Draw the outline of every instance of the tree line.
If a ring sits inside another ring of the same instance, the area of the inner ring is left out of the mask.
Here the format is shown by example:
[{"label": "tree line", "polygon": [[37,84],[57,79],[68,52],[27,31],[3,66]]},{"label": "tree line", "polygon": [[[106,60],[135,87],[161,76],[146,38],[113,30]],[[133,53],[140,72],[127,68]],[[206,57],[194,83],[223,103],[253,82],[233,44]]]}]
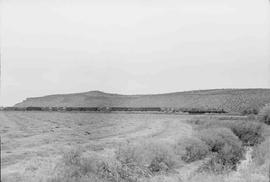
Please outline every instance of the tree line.
[{"label": "tree line", "polygon": [[198,114],[215,113],[219,114],[226,113],[226,111],[222,109],[218,109],[190,108],[172,108],[152,107],[35,107],[31,106],[29,107],[4,107],[0,109],[3,111],[48,111],[69,112],[115,112],[119,111],[126,112],[153,112],[174,113],[180,113],[180,112],[192,114]]}]

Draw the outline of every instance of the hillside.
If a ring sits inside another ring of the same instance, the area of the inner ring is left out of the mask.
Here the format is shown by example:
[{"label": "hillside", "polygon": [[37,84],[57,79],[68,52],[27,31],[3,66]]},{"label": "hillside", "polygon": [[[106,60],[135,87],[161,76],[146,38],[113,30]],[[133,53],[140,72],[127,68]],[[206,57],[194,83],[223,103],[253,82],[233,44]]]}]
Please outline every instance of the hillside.
[{"label": "hillside", "polygon": [[258,108],[270,102],[270,89],[217,89],[213,90],[204,90],[181,92],[163,94],[145,95],[129,95],[111,94],[98,91],[93,91],[82,93],[55,95],[44,96],[44,97],[29,98],[15,105],[17,107],[26,107],[30,106],[45,107],[112,107],[161,107],[184,108],[210,108],[223,109],[228,112],[240,112],[247,108]]}]

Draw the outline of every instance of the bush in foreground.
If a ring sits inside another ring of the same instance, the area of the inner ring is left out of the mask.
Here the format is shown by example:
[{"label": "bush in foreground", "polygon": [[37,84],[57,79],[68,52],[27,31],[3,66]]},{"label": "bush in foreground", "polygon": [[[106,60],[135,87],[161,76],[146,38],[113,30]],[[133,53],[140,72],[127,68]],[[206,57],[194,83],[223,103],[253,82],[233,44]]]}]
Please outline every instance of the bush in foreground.
[{"label": "bush in foreground", "polygon": [[[255,148],[254,149],[253,154],[253,158],[254,162],[258,165],[262,165],[268,162],[270,163],[270,138],[269,138],[266,140],[261,144]],[[270,171],[270,168],[269,169]]]},{"label": "bush in foreground", "polygon": [[259,113],[259,117],[260,121],[268,125],[270,125],[270,105],[267,105],[261,109]]},{"label": "bush in foreground", "polygon": [[99,182],[104,182],[108,181],[117,182],[136,182],[140,179],[145,179],[158,174],[166,174],[176,168],[179,159],[174,152],[173,148],[170,144],[154,141],[150,141],[138,144],[130,144],[120,147],[115,156],[110,157],[110,158],[98,155],[97,153],[84,154],[79,150],[72,150],[64,154],[61,160],[55,169],[56,173],[48,182],[84,182],[88,181]]},{"label": "bush in foreground", "polygon": [[[191,137],[193,138],[188,138],[180,140],[178,142],[176,146],[176,152],[181,155],[181,158],[183,161],[188,163],[203,159],[210,153],[208,145],[203,141],[200,139],[196,137]],[[183,150],[184,152],[181,151]]]},{"label": "bush in foreground", "polygon": [[71,151],[65,154],[64,155],[62,161],[60,161],[59,165],[56,170],[58,171],[56,176],[47,182],[96,182],[137,182],[141,178],[149,177],[149,173],[146,168],[142,168],[135,163],[134,162],[124,163],[113,158],[109,158],[102,156],[96,154],[92,156],[84,156],[81,154],[78,155],[78,152]]},{"label": "bush in foreground", "polygon": [[90,182],[88,181],[95,182],[124,182],[128,181],[130,182],[134,182],[141,177],[140,174],[141,170],[137,166],[131,165],[125,165],[121,163],[113,158],[104,157],[97,154],[93,154],[84,156],[80,150],[71,150],[63,155],[62,159],[59,163],[55,170],[57,174],[51,179],[47,182]]},{"label": "bush in foreground", "polygon": [[229,126],[236,136],[238,136],[241,141],[242,141],[244,145],[252,146],[260,144],[264,139],[264,125],[258,122],[248,121],[242,121],[240,122],[234,122],[236,123],[230,122]]},{"label": "bush in foreground", "polygon": [[204,169],[216,172],[222,172],[223,170],[230,169],[235,169],[237,164],[243,157],[243,152],[244,152],[241,141],[234,134],[230,129],[226,128],[212,128],[208,129],[205,129],[199,132],[199,136],[201,139],[203,141],[209,146],[210,150],[213,154],[213,156],[211,159],[203,168]]},{"label": "bush in foreground", "polygon": [[261,143],[264,139],[264,124],[260,123],[260,122],[245,120],[239,120],[235,121],[231,120],[211,120],[209,121],[205,121],[200,123],[199,131],[200,130],[207,128],[220,128],[218,127],[226,128],[230,129],[243,143],[244,145],[251,146],[257,145]]},{"label": "bush in foreground", "polygon": [[101,160],[95,157],[91,158],[86,158],[82,156],[82,152],[78,149],[71,150],[68,152],[64,153],[62,159],[58,164],[55,169],[56,173],[54,177],[51,179],[47,181],[50,182],[83,182],[91,180],[91,181],[95,182],[101,181],[98,176],[97,173],[99,169],[101,166]]},{"label": "bush in foreground", "polygon": [[133,163],[142,168],[146,167],[151,173],[167,172],[173,169],[177,166],[178,158],[175,154],[171,145],[161,142],[154,141],[150,141],[148,142],[139,144],[122,146],[117,153],[117,158],[121,163],[126,164]]}]

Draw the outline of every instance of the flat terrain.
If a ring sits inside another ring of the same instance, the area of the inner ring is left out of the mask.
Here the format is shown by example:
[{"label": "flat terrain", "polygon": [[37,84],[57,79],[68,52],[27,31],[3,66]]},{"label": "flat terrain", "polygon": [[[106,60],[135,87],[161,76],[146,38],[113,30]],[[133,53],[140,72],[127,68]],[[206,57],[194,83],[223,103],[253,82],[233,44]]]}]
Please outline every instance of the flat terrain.
[{"label": "flat terrain", "polygon": [[154,138],[161,140],[173,141],[182,137],[186,137],[192,135],[192,127],[185,122],[193,116],[183,115],[147,114],[94,113],[71,113],[49,112],[0,112],[0,131],[2,138],[2,175],[8,179],[11,177],[19,181],[30,181],[37,176],[46,178],[50,173],[59,157],[66,151],[75,147],[81,147],[86,150],[93,151],[97,151],[102,154],[107,155],[123,142],[145,139]]}]

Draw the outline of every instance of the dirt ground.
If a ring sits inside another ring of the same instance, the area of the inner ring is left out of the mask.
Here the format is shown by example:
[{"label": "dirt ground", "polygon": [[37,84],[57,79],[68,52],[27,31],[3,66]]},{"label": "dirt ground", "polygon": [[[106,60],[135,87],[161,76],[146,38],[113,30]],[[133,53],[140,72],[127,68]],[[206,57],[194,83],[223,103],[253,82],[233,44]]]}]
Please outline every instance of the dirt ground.
[{"label": "dirt ground", "polygon": [[25,181],[19,177],[23,176],[31,181],[37,176],[46,178],[63,152],[75,147],[81,147],[86,150],[96,151],[105,155],[112,151],[123,142],[145,139],[154,138],[161,140],[173,141],[182,137],[186,137],[192,135],[192,127],[185,122],[193,116],[183,115],[147,114],[100,113],[71,113],[49,112],[0,112],[0,131],[2,139],[2,175],[4,179],[11,179],[10,176],[17,181]]}]

